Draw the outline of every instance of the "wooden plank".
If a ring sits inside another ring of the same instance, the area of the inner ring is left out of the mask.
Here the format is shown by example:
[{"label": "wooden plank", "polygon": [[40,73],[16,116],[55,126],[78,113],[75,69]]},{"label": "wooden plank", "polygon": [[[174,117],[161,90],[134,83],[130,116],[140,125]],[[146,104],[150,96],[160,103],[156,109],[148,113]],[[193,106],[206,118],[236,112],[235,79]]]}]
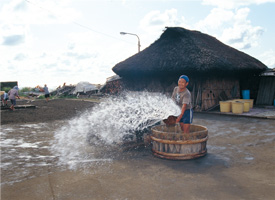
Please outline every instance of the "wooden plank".
[{"label": "wooden plank", "polygon": [[[34,109],[37,107],[34,105],[17,105],[14,107],[17,111],[17,109]],[[6,110],[10,109],[10,106],[6,107],[2,107],[1,105],[1,110]]]}]

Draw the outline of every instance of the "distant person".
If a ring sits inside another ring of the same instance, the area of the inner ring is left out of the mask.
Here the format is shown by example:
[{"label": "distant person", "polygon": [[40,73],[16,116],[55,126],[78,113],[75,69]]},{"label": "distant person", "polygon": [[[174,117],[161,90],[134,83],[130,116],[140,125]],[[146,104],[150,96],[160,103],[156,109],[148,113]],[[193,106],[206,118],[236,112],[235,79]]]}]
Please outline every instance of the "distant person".
[{"label": "distant person", "polygon": [[45,94],[45,97],[47,103],[49,100],[50,94],[47,86],[45,83],[43,90]]},{"label": "distant person", "polygon": [[177,124],[179,121],[182,131],[185,133],[189,133],[190,131],[190,124],[192,123],[193,119],[193,112],[192,107],[191,94],[189,90],[187,88],[188,83],[189,85],[189,80],[188,76],[184,75],[181,75],[179,78],[178,82],[178,86],[175,87],[172,95],[172,99],[174,100],[176,104],[180,106],[181,110],[181,114],[177,117],[176,122]]},{"label": "distant person", "polygon": [[4,92],[1,96],[2,105],[7,107],[8,106],[7,103],[9,98],[7,93],[4,91]]},{"label": "distant person", "polygon": [[16,96],[19,100],[20,98],[18,92],[19,89],[18,86],[14,86],[13,89],[11,89],[8,93],[8,95],[12,105],[11,105],[10,109],[13,111],[15,110],[14,106],[16,105]]},{"label": "distant person", "polygon": [[41,91],[39,92],[44,92],[45,98],[47,103],[49,100],[50,94],[48,88],[46,84],[45,84],[43,88],[38,85],[38,86],[35,87],[37,88]]}]

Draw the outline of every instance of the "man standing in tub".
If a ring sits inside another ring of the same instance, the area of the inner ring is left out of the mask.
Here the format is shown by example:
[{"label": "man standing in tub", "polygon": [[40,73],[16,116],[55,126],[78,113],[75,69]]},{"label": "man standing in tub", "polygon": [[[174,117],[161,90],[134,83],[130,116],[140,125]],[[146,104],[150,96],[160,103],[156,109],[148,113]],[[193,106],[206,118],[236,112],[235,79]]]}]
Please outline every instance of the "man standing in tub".
[{"label": "man standing in tub", "polygon": [[192,123],[193,119],[193,112],[192,107],[191,94],[189,90],[187,88],[188,83],[189,85],[189,80],[188,76],[184,75],[181,75],[179,78],[178,82],[178,86],[175,87],[172,95],[172,99],[176,102],[175,103],[181,107],[181,114],[177,117],[176,122],[177,124],[179,121],[182,131],[185,133],[189,133],[190,129],[190,124]]}]

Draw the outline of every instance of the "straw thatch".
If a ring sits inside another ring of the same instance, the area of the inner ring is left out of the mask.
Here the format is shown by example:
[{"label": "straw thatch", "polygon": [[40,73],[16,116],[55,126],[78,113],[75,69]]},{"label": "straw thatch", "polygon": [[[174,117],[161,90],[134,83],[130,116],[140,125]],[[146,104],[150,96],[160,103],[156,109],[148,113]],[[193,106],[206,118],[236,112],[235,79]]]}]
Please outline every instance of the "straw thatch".
[{"label": "straw thatch", "polygon": [[257,74],[268,68],[258,60],[244,53],[224,44],[212,36],[197,31],[193,31],[178,27],[168,27],[157,41],[141,52],[119,63],[113,67],[113,71],[121,77],[156,76],[163,76],[186,73],[187,74],[191,74],[195,72],[197,75],[202,74],[202,75],[209,74],[220,74],[229,73],[235,75],[240,75],[244,73],[250,73]]}]

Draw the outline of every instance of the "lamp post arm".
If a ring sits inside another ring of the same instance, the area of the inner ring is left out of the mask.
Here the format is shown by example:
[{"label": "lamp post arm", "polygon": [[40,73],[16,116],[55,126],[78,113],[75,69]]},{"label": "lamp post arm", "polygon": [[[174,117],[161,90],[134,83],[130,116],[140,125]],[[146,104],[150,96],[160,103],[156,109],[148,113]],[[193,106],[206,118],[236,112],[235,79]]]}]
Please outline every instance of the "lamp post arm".
[{"label": "lamp post arm", "polygon": [[125,33],[127,34],[136,36],[138,39],[138,52],[140,52],[140,46],[141,48],[140,40],[139,36],[137,34],[129,33]]},{"label": "lamp post arm", "polygon": [[119,33],[123,35],[127,34],[136,36],[138,39],[138,52],[140,52],[140,46],[141,48],[140,40],[139,36],[137,34],[122,32]]}]

